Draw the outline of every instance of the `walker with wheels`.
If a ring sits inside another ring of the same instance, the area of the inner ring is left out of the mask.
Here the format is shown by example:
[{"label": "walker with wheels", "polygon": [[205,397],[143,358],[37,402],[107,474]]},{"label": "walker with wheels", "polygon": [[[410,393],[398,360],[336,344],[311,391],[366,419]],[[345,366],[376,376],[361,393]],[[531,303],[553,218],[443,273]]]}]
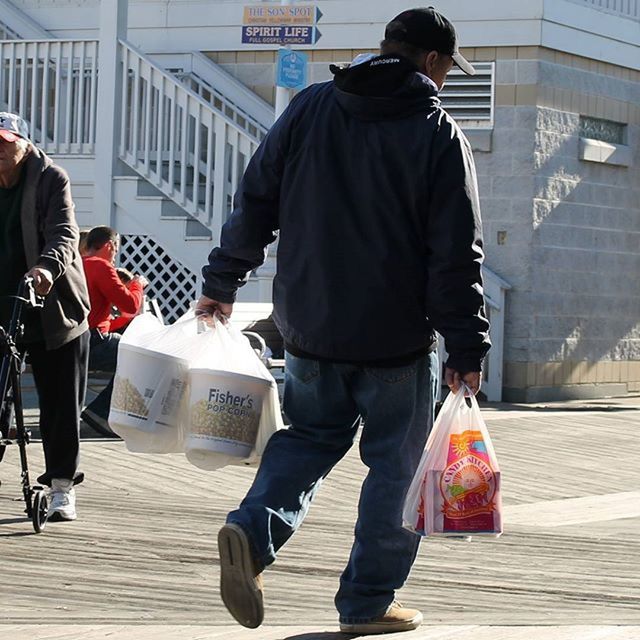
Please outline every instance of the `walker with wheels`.
[{"label": "walker with wheels", "polygon": [[8,446],[17,445],[20,452],[22,493],[26,507],[25,512],[32,521],[35,532],[40,533],[47,523],[48,501],[44,487],[31,485],[29,474],[26,448],[30,441],[31,433],[25,428],[21,388],[21,375],[24,368],[24,355],[17,347],[17,342],[23,331],[23,325],[21,321],[22,312],[25,305],[31,308],[42,308],[44,299],[36,295],[31,278],[26,278],[21,282],[16,296],[10,296],[14,301],[9,327],[0,327],[0,462]]}]

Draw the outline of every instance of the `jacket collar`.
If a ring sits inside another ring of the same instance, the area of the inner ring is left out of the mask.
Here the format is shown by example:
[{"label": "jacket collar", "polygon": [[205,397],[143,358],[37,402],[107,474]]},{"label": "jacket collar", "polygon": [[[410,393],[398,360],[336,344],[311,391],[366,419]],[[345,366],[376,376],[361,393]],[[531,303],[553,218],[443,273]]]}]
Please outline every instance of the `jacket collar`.
[{"label": "jacket collar", "polygon": [[339,104],[353,116],[363,120],[383,120],[403,118],[415,113],[432,111],[440,104],[437,87],[431,79],[419,72],[416,66],[408,59],[395,55],[383,55],[354,61],[353,65],[341,67],[332,64],[330,68],[334,75],[334,88]]}]

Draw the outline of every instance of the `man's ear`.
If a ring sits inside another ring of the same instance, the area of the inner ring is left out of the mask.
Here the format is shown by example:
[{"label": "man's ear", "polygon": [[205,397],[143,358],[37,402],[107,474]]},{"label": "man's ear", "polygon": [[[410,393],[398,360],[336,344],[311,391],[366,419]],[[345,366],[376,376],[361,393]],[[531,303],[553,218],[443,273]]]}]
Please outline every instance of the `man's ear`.
[{"label": "man's ear", "polygon": [[439,53],[436,51],[430,51],[427,55],[425,62],[425,66],[428,76],[431,72],[435,67],[439,60]]}]

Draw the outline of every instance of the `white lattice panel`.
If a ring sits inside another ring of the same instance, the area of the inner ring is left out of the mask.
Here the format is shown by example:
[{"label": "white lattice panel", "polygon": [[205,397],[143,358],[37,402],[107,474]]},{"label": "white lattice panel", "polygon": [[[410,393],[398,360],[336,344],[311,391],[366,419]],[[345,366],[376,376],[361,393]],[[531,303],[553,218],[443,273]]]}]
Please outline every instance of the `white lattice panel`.
[{"label": "white lattice panel", "polygon": [[143,235],[125,235],[121,237],[122,247],[120,253],[120,265],[136,274],[143,275],[150,281],[146,293],[157,300],[166,323],[171,323],[188,310],[190,302],[195,299],[197,290],[197,275],[169,255],[152,237]]}]

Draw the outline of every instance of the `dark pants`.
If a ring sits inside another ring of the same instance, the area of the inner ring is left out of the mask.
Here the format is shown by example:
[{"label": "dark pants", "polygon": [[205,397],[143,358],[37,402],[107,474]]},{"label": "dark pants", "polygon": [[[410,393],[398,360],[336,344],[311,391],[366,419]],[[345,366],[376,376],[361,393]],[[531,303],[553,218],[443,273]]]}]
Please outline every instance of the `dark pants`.
[{"label": "dark pants", "polygon": [[27,344],[26,349],[29,355],[39,400],[40,419],[39,424],[45,456],[45,473],[37,479],[42,484],[50,485],[52,479],[75,479],[79,460],[79,427],[80,413],[85,398],[89,349],[89,331],[58,349],[47,351],[43,342]]},{"label": "dark pants", "polygon": [[[115,373],[117,361],[118,344],[121,338],[121,334],[113,333],[101,334],[97,329],[91,330],[89,364],[89,369],[93,371],[99,371],[111,373]],[[111,398],[113,389],[113,376],[108,384],[92,402],[87,407],[87,409],[107,421],[109,416]]]}]

